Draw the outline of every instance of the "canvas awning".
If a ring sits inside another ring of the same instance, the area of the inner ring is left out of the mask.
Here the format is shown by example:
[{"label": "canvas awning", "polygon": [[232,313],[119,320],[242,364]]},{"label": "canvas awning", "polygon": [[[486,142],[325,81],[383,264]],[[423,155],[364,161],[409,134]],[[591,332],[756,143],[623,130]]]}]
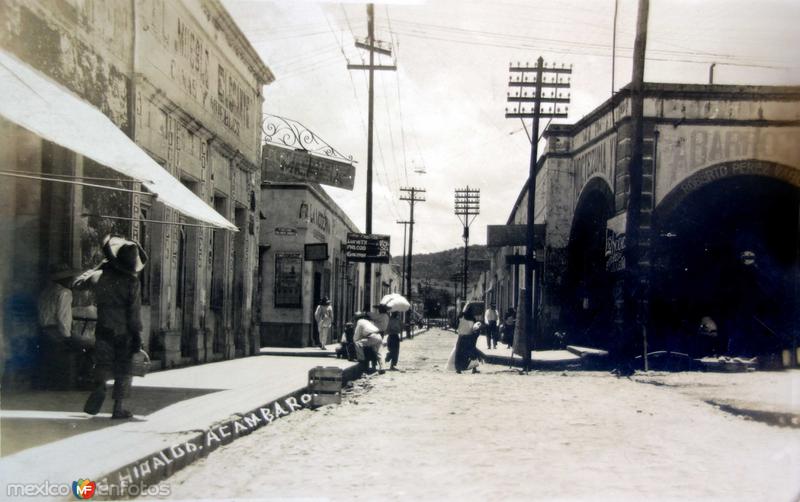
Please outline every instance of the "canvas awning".
[{"label": "canvas awning", "polygon": [[220,228],[238,230],[235,226],[192,192],[156,162],[117,127],[111,120],[95,107],[7,52],[0,49],[0,114],[8,120],[50,141],[91,159],[139,182],[149,191],[156,195],[158,201],[190,217]]}]

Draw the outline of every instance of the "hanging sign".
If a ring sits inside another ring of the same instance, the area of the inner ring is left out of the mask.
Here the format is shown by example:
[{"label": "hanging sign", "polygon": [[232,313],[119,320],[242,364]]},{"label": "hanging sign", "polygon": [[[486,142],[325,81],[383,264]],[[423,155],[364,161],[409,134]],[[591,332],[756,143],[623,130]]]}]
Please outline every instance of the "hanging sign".
[{"label": "hanging sign", "polygon": [[[525,246],[527,243],[527,225],[523,224],[515,224],[513,225],[487,225],[487,246],[492,247],[517,246]],[[545,236],[545,224],[534,224],[534,242],[536,248],[542,248]]]},{"label": "hanging sign", "polygon": [[391,257],[390,252],[390,236],[386,235],[372,234],[348,233],[345,254],[347,261],[354,262],[377,263],[389,263]]},{"label": "hanging sign", "polygon": [[288,181],[317,183],[332,186],[353,191],[355,175],[355,167],[351,164],[331,158],[314,155],[305,150],[299,149],[295,150],[276,146],[269,144],[263,144],[262,170],[265,181]]}]

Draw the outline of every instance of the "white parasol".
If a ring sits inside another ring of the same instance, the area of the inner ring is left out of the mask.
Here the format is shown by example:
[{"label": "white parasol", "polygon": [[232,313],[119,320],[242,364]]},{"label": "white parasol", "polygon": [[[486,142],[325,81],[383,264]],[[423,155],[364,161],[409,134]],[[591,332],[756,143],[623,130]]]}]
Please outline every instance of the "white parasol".
[{"label": "white parasol", "polygon": [[404,312],[410,310],[411,306],[410,302],[403,296],[399,294],[395,293],[391,293],[386,295],[381,299],[380,304],[385,305],[392,312]]}]

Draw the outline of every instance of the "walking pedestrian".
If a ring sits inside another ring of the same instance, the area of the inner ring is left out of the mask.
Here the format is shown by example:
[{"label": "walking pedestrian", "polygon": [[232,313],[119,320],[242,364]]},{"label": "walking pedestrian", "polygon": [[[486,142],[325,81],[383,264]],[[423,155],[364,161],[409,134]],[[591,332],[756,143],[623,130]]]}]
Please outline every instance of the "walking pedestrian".
[{"label": "walking pedestrian", "polygon": [[459,329],[457,339],[446,365],[447,369],[456,371],[459,374],[468,369],[471,369],[473,373],[478,373],[478,367],[480,360],[480,354],[476,347],[477,340],[480,335],[481,327],[481,323],[475,319],[481,314],[474,311],[468,303],[459,317],[459,328],[462,324],[466,326],[466,330]]},{"label": "walking pedestrian", "polygon": [[485,311],[484,320],[486,327],[487,348],[491,349],[496,348],[498,339],[498,328],[499,314],[496,308],[496,303],[491,303],[489,308]]},{"label": "walking pedestrian", "polygon": [[97,267],[84,274],[76,280],[75,287],[93,287],[97,303],[97,316],[95,354],[95,389],[88,398],[84,408],[85,413],[93,415],[98,413],[106,396],[106,381],[113,376],[114,382],[112,397],[114,401],[112,419],[126,419],[132,417],[132,413],[124,408],[124,401],[130,394],[132,378],[131,371],[131,358],[142,348],[141,296],[138,274],[143,268],[147,260],[146,254],[138,243],[117,236],[108,236],[104,239],[102,247],[106,259]]},{"label": "walking pedestrian", "polygon": [[517,312],[512,306],[505,313],[503,328],[503,335],[502,342],[506,344],[508,348],[512,348]]},{"label": "walking pedestrian", "polygon": [[403,328],[403,324],[400,312],[393,312],[390,316],[387,330],[388,336],[387,342],[388,352],[386,359],[390,364],[390,370],[395,370],[399,359],[400,338]]},{"label": "walking pedestrian", "polygon": [[330,304],[328,297],[324,296],[321,300],[315,311],[314,316],[317,328],[317,339],[316,341],[320,349],[324,350],[326,349],[325,344],[327,342],[333,320],[333,310]]}]

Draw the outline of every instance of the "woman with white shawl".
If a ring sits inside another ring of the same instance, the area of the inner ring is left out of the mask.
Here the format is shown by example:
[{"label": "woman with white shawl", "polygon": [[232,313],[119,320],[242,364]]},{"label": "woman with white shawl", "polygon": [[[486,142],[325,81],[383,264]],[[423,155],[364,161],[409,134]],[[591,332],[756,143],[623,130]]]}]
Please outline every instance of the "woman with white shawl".
[{"label": "woman with white shawl", "polygon": [[466,370],[471,369],[473,373],[478,373],[478,366],[481,359],[480,354],[476,347],[476,343],[482,326],[480,322],[476,321],[476,315],[469,307],[468,303],[459,317],[458,330],[458,336],[454,347],[446,364],[446,369],[458,373]]}]

